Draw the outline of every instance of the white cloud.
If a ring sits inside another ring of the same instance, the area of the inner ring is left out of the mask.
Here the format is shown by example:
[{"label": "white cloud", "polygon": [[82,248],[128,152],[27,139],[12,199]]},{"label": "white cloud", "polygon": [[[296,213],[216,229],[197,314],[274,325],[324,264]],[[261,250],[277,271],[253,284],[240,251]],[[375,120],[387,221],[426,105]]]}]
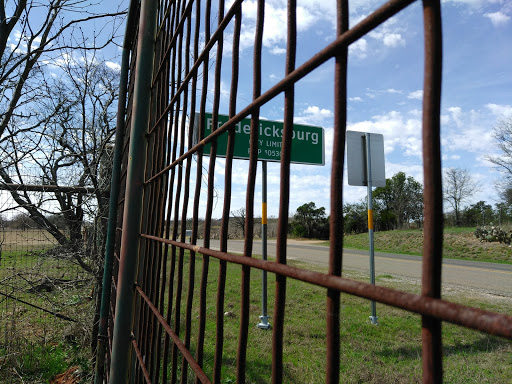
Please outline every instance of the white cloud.
[{"label": "white cloud", "polygon": [[490,110],[493,115],[500,118],[510,116],[512,116],[512,105],[505,105],[491,104],[487,104],[486,107]]},{"label": "white cloud", "polygon": [[305,188],[311,188],[313,192],[318,190],[319,187],[329,187],[330,183],[329,177],[325,177],[321,175],[316,174],[312,175],[290,175],[291,184],[300,186],[301,190]]},{"label": "white cloud", "polygon": [[389,34],[385,34],[382,40],[385,46],[390,47],[406,46],[405,45],[406,43],[404,38],[403,38],[401,34],[397,33],[387,33]]},{"label": "white cloud", "polygon": [[15,53],[20,54],[26,53],[26,49],[23,49],[21,45],[19,48],[16,44],[12,44],[11,42],[10,46],[10,50]]},{"label": "white cloud", "polygon": [[333,112],[327,109],[322,108],[322,109],[316,106],[310,106],[303,112],[307,115],[316,116],[323,118],[333,117]]},{"label": "white cloud", "polygon": [[349,46],[349,56],[353,55],[354,56],[359,59],[365,59],[367,56],[367,41],[363,38],[361,38]]},{"label": "white cloud", "polygon": [[462,123],[461,116],[462,111],[460,107],[452,107],[448,108],[448,110],[451,114],[451,117],[456,124],[460,129],[462,127]]},{"label": "white cloud", "polygon": [[[483,157],[490,154],[494,151],[493,145],[492,129],[482,129],[482,127],[487,127],[491,128],[494,124],[495,118],[486,109],[476,110],[464,110],[460,107],[452,107],[448,108],[451,118],[447,123],[442,125],[442,140],[443,154],[447,156],[446,159],[454,160],[453,156],[460,156],[464,157],[464,154],[472,153],[473,159],[485,158]],[[480,160],[481,165],[486,165]],[[476,161],[471,160],[473,164]]]},{"label": "white cloud", "polygon": [[401,148],[402,153],[406,156],[421,157],[421,118],[405,118],[400,112],[392,111],[382,115],[373,116],[371,120],[361,121],[347,125],[349,130],[377,133],[383,134],[384,138],[385,152],[387,154],[394,152],[396,148]]},{"label": "white cloud", "polygon": [[490,19],[492,24],[496,27],[502,26],[510,21],[511,17],[499,11],[498,12],[490,13],[485,13],[484,16]]},{"label": "white cloud", "polygon": [[398,90],[393,88],[389,88],[384,90],[378,90],[367,88],[366,91],[366,96],[372,99],[377,98],[375,97],[387,94],[402,94],[403,92],[402,90]]},{"label": "white cloud", "polygon": [[409,92],[408,99],[412,99],[421,100],[423,99],[423,90],[417,90],[410,93]]},{"label": "white cloud", "polygon": [[286,53],[286,49],[285,48],[277,47],[279,46],[274,46],[270,51],[270,53],[276,55],[280,55]]},{"label": "white cloud", "polygon": [[360,97],[350,97],[348,100],[350,101],[361,102],[364,100]]},{"label": "white cloud", "polygon": [[121,69],[121,65],[117,63],[108,61],[105,64],[107,67],[111,69],[116,71],[120,71]]},{"label": "white cloud", "polygon": [[[263,43],[264,47],[269,48],[272,54],[282,54],[286,52],[282,45],[286,44],[287,34],[287,4],[286,0],[273,0],[265,3],[265,13],[263,33]],[[299,0],[297,6],[297,29],[298,33],[310,30],[314,26],[322,22],[327,24],[334,31],[336,23],[336,6],[334,2],[328,2],[321,0]],[[248,0],[243,3],[244,21],[242,27],[240,43],[240,49],[243,50],[253,46],[255,33],[255,25],[257,17],[257,0]],[[227,5],[228,9],[232,4],[231,0]],[[229,35],[226,39],[230,39]],[[227,53],[231,52],[227,49]]]},{"label": "white cloud", "polygon": [[300,116],[295,117],[295,121],[298,123],[323,125],[322,123],[327,119],[333,118],[334,113],[330,110],[324,108],[320,108],[317,106],[308,106],[301,114]]},{"label": "white cloud", "polygon": [[371,31],[368,35],[372,38],[381,41],[386,47],[393,48],[406,45],[406,41],[402,35],[403,27],[394,26],[398,23],[396,18],[391,18],[375,30]]}]

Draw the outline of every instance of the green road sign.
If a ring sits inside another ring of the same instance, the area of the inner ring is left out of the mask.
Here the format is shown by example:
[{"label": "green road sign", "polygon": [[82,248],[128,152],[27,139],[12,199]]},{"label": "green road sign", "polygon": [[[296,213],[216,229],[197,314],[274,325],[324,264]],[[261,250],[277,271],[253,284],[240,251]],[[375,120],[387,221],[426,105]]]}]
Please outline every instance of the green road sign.
[{"label": "green road sign", "polygon": [[[324,165],[324,129],[320,127],[294,124],[291,154],[291,163],[297,163],[319,165]],[[273,161],[278,163],[281,159],[281,150],[283,127],[283,122],[279,122],[259,119],[258,156],[258,160]],[[249,159],[250,125],[251,119],[244,119],[235,126],[236,137],[235,139],[234,158],[243,159]],[[217,147],[217,156],[226,157],[227,148],[228,132],[226,132],[218,138]],[[204,124],[206,138],[212,131],[212,114],[206,112]],[[218,127],[220,127],[228,121],[230,117],[223,115],[219,115]],[[203,153],[207,155],[210,153],[210,143],[203,148]],[[196,122],[195,126],[198,127],[199,116],[196,113]]]}]

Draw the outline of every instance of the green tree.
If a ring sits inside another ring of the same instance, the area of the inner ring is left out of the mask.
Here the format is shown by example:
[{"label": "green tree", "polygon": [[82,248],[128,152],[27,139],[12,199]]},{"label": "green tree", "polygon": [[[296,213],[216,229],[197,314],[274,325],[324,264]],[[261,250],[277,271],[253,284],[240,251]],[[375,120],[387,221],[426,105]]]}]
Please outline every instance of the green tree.
[{"label": "green tree", "polygon": [[328,224],[328,218],[326,218],[325,208],[323,207],[317,208],[314,202],[309,202],[298,207],[291,226],[292,233],[296,236],[311,238],[314,237],[327,238],[329,233]]},{"label": "green tree", "polygon": [[494,220],[494,212],[491,205],[485,203],[485,201],[480,201],[475,204],[473,204],[468,207],[464,208],[462,215],[462,219],[461,224],[467,226],[486,225],[490,223]]},{"label": "green tree", "polygon": [[511,215],[512,213],[511,204],[506,202],[495,203],[495,223],[501,226],[504,223],[510,223],[511,221]]},{"label": "green tree", "polygon": [[343,208],[344,215],[344,234],[361,233],[366,232],[368,228],[367,223],[368,219],[367,214],[367,204],[368,203],[364,202],[350,204],[350,203],[345,204]]},{"label": "green tree", "polygon": [[423,217],[423,186],[411,176],[406,176],[405,172],[399,172],[389,179],[386,179],[386,187],[377,187],[373,193],[375,215],[378,227],[387,230],[407,227],[412,220],[421,224]]}]

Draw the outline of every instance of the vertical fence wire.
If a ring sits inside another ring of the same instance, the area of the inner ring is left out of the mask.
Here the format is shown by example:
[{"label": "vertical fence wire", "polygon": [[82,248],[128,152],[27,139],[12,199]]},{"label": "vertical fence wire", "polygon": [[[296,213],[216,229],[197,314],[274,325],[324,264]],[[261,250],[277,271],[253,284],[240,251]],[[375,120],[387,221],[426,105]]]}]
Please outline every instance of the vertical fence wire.
[{"label": "vertical fence wire", "polygon": [[[169,125],[173,118],[166,112],[170,97],[174,94],[169,88],[171,72],[171,58],[168,53],[172,46],[171,42],[172,36],[172,28],[174,19],[173,8],[166,0],[164,6],[159,8],[159,31],[157,35],[158,45],[157,49],[159,60],[158,70],[154,81],[159,81],[159,108],[156,114],[157,124],[161,124],[164,133],[162,147],[163,151],[162,156],[166,166],[170,161],[170,154]],[[160,312],[165,314],[166,295],[169,295],[170,289],[167,289],[167,262],[169,255],[169,248],[168,244],[164,244],[161,257],[159,298],[158,300]],[[164,174],[162,178],[163,187],[161,191],[164,202],[161,212],[167,212],[163,221],[163,235],[167,240],[170,236],[170,212],[166,205],[172,204],[167,196],[172,196],[172,192],[170,189],[173,184],[168,174]],[[163,370],[165,376],[166,369],[165,363],[161,363],[162,352],[167,357],[166,351],[168,340],[166,334],[164,346],[160,343],[163,332],[163,327],[159,322],[157,331],[156,342],[155,362],[157,371],[155,373],[158,378],[160,368]]]},{"label": "vertical fence wire", "polygon": [[[222,267],[219,270],[219,277],[217,291],[216,331],[216,337],[214,357],[214,364],[213,383],[221,383],[221,378],[223,343],[224,313],[224,284],[225,286],[224,276],[225,272]],[[220,28],[224,15],[224,0],[219,0],[218,5],[218,27],[221,34],[217,44],[217,50],[215,66],[214,95],[212,111],[212,131],[218,126],[218,119],[220,99],[221,74],[223,50],[223,32]],[[212,212],[214,180],[217,149],[216,143],[211,145],[210,160],[210,167],[208,181],[208,199],[207,216],[211,221]]]},{"label": "vertical fence wire", "polygon": [[[201,367],[204,360],[204,342],[206,315],[206,298],[207,278],[209,263],[209,255],[203,255],[203,259],[201,277],[199,299],[199,321],[197,339],[196,360]],[[203,121],[205,116],[206,108],[206,102],[208,83],[208,74],[209,52],[204,57],[202,67],[202,75],[203,79],[200,106],[200,112],[199,121]],[[200,185],[202,177],[203,158],[202,151],[199,150],[197,160],[196,190],[195,199],[195,204],[199,204],[199,200],[201,187]],[[205,7],[204,37],[205,45],[209,43],[210,39],[210,24],[211,2],[207,1]],[[209,235],[207,223],[206,222],[207,216],[206,214],[204,229],[204,246],[209,248]],[[199,140],[202,140],[204,136],[204,127],[200,124]]]},{"label": "vertical fence wire", "polygon": [[[174,36],[176,36],[173,44],[172,55],[174,64],[171,68],[173,75],[173,79],[171,82],[172,91],[175,97],[173,109],[172,139],[173,144],[171,161],[175,162],[178,151],[180,119],[180,109],[184,108],[181,92],[176,92],[181,80],[182,60],[182,55],[181,51],[183,36],[182,31],[178,26],[180,19],[182,2],[178,1],[176,6],[175,15],[175,25]],[[181,326],[180,321],[182,282],[183,261],[177,249],[174,245],[171,249],[171,255],[175,269],[173,277],[175,282],[174,289],[175,293],[173,309],[174,313],[174,318],[173,322],[174,330],[179,336]],[[170,222],[172,221],[172,239],[176,240],[178,232],[178,219],[177,212],[179,205],[181,182],[180,178],[181,174],[181,167],[173,167],[171,171],[172,175],[171,187],[173,196],[172,203],[168,205]],[[173,342],[171,357],[171,383],[176,383],[177,367],[177,346]]]},{"label": "vertical fence wire", "polygon": [[[424,241],[422,279],[422,294],[429,297],[441,298],[441,280],[442,258],[443,223],[441,159],[440,138],[440,113],[441,91],[442,61],[442,40],[440,2],[431,0],[423,0],[425,35],[425,61],[423,111],[423,141],[424,175]],[[441,320],[428,316],[422,316],[423,365],[423,376],[424,382],[442,382],[442,341]]]},{"label": "vertical fence wire", "polygon": [[[290,177],[291,144],[293,133],[294,99],[294,85],[290,85],[285,91],[284,119],[282,141],[280,198],[276,256],[276,263],[286,264],[287,260],[286,248],[287,244],[288,223],[289,211]],[[276,277],[275,300],[273,323],[273,337],[272,350],[273,354],[272,365],[272,383],[280,383],[283,379],[283,339],[285,312],[286,294],[286,276],[277,274]],[[289,75],[295,68],[296,54],[297,27],[296,12],[297,5],[295,0],[288,0],[287,23],[287,49],[285,75]]]},{"label": "vertical fence wire", "polygon": [[[188,281],[185,320],[185,328],[184,341],[185,346],[189,351],[192,331],[192,316],[194,292],[195,274],[195,256],[193,252],[189,252],[189,260]],[[181,223],[182,227],[181,241],[184,242],[186,238],[188,218],[188,207],[190,199],[190,186],[192,162],[192,157],[187,157],[186,162],[185,178],[184,187],[185,187],[184,194]],[[196,109],[196,101],[197,73],[194,73],[191,84],[191,91],[188,136],[187,148],[191,148],[193,145],[194,125]],[[194,31],[193,62],[197,61],[199,53],[199,32],[200,23],[196,17]],[[187,18],[187,41],[186,46],[189,47],[192,37],[192,16],[190,11]],[[188,362],[183,354],[181,370],[182,372],[181,382],[186,382],[185,376],[188,371]],[[186,72],[190,71],[190,64],[188,58],[190,53],[187,47],[187,53]],[[194,234],[193,230],[190,239],[191,243],[195,243]],[[199,14],[199,3],[197,1],[196,14]]]},{"label": "vertical fence wire", "polygon": [[[347,75],[348,45],[339,49],[335,59],[335,67],[334,74],[335,78],[334,97],[335,107],[333,149],[331,179],[330,251],[329,256],[329,274],[340,277],[342,272],[343,236],[343,176],[346,133],[347,95]],[[335,290],[327,290],[327,350],[326,383],[339,383],[340,359],[340,292]],[[349,4],[347,0],[338,0],[337,5],[337,35],[341,36],[349,29]]]},{"label": "vertical fence wire", "polygon": [[[249,163],[245,211],[246,209],[245,227],[244,256],[252,258],[254,215],[254,196],[257,166],[258,147],[257,143],[258,137],[259,113],[259,108],[256,108],[251,111],[251,115],[249,147]],[[237,370],[237,382],[245,382],[246,372],[246,354],[248,339],[250,292],[250,269],[246,266],[242,266],[240,327],[239,336]],[[256,8],[256,21],[253,60],[253,101],[257,99],[261,94],[261,58],[263,34],[264,16],[264,1],[258,0]]]}]

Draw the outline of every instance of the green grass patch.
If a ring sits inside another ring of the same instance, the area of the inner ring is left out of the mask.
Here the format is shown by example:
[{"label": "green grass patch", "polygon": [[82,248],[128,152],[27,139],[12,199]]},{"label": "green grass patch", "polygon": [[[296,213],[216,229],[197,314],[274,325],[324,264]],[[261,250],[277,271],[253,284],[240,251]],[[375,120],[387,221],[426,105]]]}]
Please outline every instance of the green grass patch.
[{"label": "green grass patch", "polygon": [[[0,365],[0,383],[46,383],[57,374],[61,373],[71,366],[78,365],[82,367],[83,372],[90,372],[90,335],[92,327],[93,302],[90,298],[92,286],[91,276],[78,266],[70,258],[54,257],[46,254],[41,249],[28,252],[14,251],[3,252],[0,262]],[[56,317],[55,313],[77,321],[73,322]]]},{"label": "green grass patch", "polygon": [[[342,293],[341,297],[340,340],[340,381],[344,383],[420,383],[422,374],[421,349],[421,317],[402,310],[377,303],[378,326],[371,325],[369,320],[370,310],[369,301]],[[21,382],[42,383],[73,365],[81,365],[83,372],[88,372],[88,345],[76,341],[64,341],[68,335],[78,335],[82,328],[70,329],[73,325],[19,306],[11,310],[17,317],[8,330],[18,344],[0,348],[0,379],[9,378],[15,383]],[[287,285],[283,349],[284,383],[325,383],[326,328],[326,289],[289,279]],[[444,380],[448,383],[512,383],[512,345],[510,341],[449,324],[443,324],[444,368]],[[246,353],[246,383],[269,383],[272,366],[272,332],[256,328],[261,312],[261,271],[250,270],[250,314],[249,337]],[[239,335],[242,268],[236,265],[228,265],[225,291],[222,383],[236,383],[235,376]],[[192,261],[187,252],[183,259],[183,275],[181,295],[177,297],[178,281],[176,277],[172,280],[173,290],[171,324],[174,328],[180,323],[179,337],[184,341],[186,305],[190,270],[194,278],[191,339],[190,348],[194,356],[197,348],[200,280],[204,259],[200,254]],[[219,266],[219,260],[210,257],[206,300],[207,306],[203,366],[207,375],[212,379],[217,328],[216,312]],[[487,298],[473,293],[449,292],[442,295],[445,299],[462,304],[509,314],[511,303],[510,298]],[[71,317],[88,316],[83,301],[83,293],[78,290],[69,290],[61,308],[72,308]],[[378,275],[377,284],[410,292],[419,292],[418,286],[388,275]],[[268,312],[271,324],[274,310],[275,276],[268,273]],[[367,277],[354,272],[344,277],[366,281]],[[188,367],[187,375],[190,383],[194,376]],[[2,313],[2,319],[12,319],[8,313]],[[294,264],[302,268],[311,269],[310,265]],[[24,292],[22,297],[29,298],[29,292]],[[181,366],[178,362],[178,380]],[[167,305],[163,311],[166,318]],[[181,310],[176,317],[176,308]]]},{"label": "green grass patch", "polygon": [[[370,310],[369,301],[342,293],[340,326],[341,360],[340,374],[342,383],[421,383],[421,316],[377,303],[378,326],[371,325],[369,320]],[[316,286],[288,279],[283,343],[284,383],[325,383],[326,325],[326,290]],[[451,383],[512,382],[512,370],[509,371],[512,346],[510,341],[476,332],[446,323],[443,330],[445,381]],[[256,328],[261,312],[261,271],[252,270],[250,276],[250,315],[249,338],[246,352],[247,364],[246,383],[269,383],[272,361],[272,332]],[[241,266],[228,265],[225,295],[224,338],[222,383],[234,383],[239,335],[241,278]],[[219,261],[210,257],[204,353],[204,371],[212,378],[215,349],[217,280]],[[488,303],[483,299],[452,294],[446,298],[453,301],[508,313],[510,306],[510,300]],[[197,325],[200,276],[202,260],[200,255],[196,260],[195,271],[195,288],[191,350],[194,355],[197,344]],[[378,276],[378,284],[415,292],[418,287],[386,275]],[[268,300],[269,316],[274,312],[275,276],[268,273],[269,295]],[[185,275],[180,321],[182,325],[180,337],[184,337],[185,306],[187,279]],[[190,259],[184,258],[184,271],[188,271]],[[364,280],[368,277],[356,275],[345,276]],[[189,371],[189,380],[194,376]],[[299,265],[306,268],[311,266]]]},{"label": "green grass patch", "polygon": [[0,382],[13,383],[47,383],[57,375],[62,373],[71,366],[78,366],[83,373],[90,371],[90,360],[78,346],[60,342],[55,342],[42,345],[26,343],[23,347],[19,346],[18,351],[14,353],[0,348]]},{"label": "green grass patch", "polygon": [[[443,242],[443,257],[448,258],[455,259],[479,261],[512,264],[512,248],[504,244],[496,243],[481,242],[474,235],[475,228],[445,228]],[[423,230],[395,230],[391,231],[374,232],[374,243],[375,251],[382,252],[415,255],[422,255],[423,251]],[[362,234],[350,235],[344,235],[344,247],[354,249],[367,250],[369,241],[367,232]],[[328,241],[320,245],[329,245]]]}]

